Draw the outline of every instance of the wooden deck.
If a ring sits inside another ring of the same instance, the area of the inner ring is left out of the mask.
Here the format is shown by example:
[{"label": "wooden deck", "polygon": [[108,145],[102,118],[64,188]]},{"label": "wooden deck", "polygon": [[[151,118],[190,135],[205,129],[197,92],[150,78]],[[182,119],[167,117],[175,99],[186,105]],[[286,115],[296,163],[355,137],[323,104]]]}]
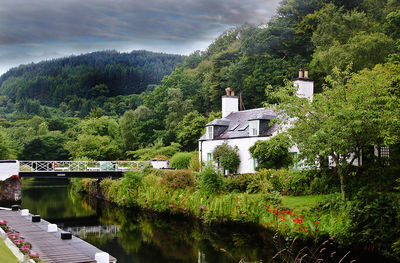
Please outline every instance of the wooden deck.
[{"label": "wooden deck", "polygon": [[[16,211],[0,210],[0,219],[6,220],[8,225],[15,230],[18,231],[23,238],[32,244],[32,251],[39,254],[40,258],[47,263],[95,263],[95,253],[104,252],[90,244],[74,236],[73,235],[71,240],[62,240],[60,228],[58,232],[48,233],[47,230],[48,222],[42,219],[40,223],[31,223],[31,215],[27,216],[21,216],[21,211]],[[116,259],[110,255],[110,262],[115,263]]]}]

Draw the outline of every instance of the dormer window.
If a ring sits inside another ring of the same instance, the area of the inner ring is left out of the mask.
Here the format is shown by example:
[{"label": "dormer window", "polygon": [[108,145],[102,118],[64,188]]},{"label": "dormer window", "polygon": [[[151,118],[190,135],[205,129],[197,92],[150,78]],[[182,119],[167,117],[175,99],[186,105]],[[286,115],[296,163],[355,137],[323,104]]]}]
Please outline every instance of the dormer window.
[{"label": "dormer window", "polygon": [[214,126],[207,126],[206,139],[210,140],[214,139]]},{"label": "dormer window", "polygon": [[258,120],[250,120],[249,123],[249,136],[259,136],[260,130],[260,124],[259,126],[260,121]]}]

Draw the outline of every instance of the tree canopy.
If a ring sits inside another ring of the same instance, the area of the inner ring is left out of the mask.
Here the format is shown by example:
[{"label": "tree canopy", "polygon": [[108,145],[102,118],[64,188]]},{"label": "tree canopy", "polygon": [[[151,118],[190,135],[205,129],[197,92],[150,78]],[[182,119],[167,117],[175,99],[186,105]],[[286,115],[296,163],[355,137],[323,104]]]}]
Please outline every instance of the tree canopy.
[{"label": "tree canopy", "polygon": [[[294,79],[300,67],[309,69],[311,79],[315,80],[315,93],[322,93],[324,86],[333,87],[328,75],[335,76],[335,67],[341,72],[348,70],[349,77],[368,69],[377,72],[382,69],[374,69],[376,65],[391,62],[393,66],[400,61],[399,6],[398,1],[372,0],[345,1],[341,0],[286,0],[281,2],[276,15],[261,25],[244,24],[228,30],[215,39],[205,51],[195,51],[187,57],[141,51],[122,53],[114,51],[104,51],[24,65],[11,69],[0,77],[0,118],[11,155],[18,156],[32,140],[45,136],[56,136],[58,132],[64,134],[69,153],[73,158],[87,154],[82,145],[95,149],[96,138],[113,146],[112,154],[94,154],[93,157],[110,158],[141,158],[137,151],[166,147],[179,143],[185,152],[197,149],[197,140],[203,132],[204,123],[212,120],[221,109],[221,97],[227,87],[242,95],[244,109],[261,108],[264,102],[274,104],[280,101],[276,95],[285,85],[285,81]],[[366,81],[372,85],[378,79]],[[344,80],[343,85],[351,85]]]},{"label": "tree canopy", "polygon": [[277,107],[278,110],[283,110],[288,116],[292,123],[292,127],[288,130],[291,137],[300,150],[300,156],[309,165],[319,164],[324,159],[329,158],[333,161],[335,169],[341,180],[343,196],[345,194],[344,177],[350,174],[349,168],[356,163],[365,151],[373,146],[391,146],[399,143],[400,111],[399,80],[400,68],[399,64],[388,63],[383,65],[377,65],[371,70],[365,69],[356,74],[350,74],[349,70],[343,72],[336,68],[331,76],[326,77],[329,85],[325,87],[324,92],[315,95],[312,103],[306,99],[293,96],[296,88],[290,83],[285,88],[280,90],[279,95],[281,102]]},{"label": "tree canopy", "polygon": [[254,145],[249,148],[249,150],[253,158],[257,160],[257,169],[273,169],[288,168],[293,162],[293,157],[289,151],[289,149],[291,146],[291,141],[284,133],[276,135],[268,140],[263,140],[257,141]]}]

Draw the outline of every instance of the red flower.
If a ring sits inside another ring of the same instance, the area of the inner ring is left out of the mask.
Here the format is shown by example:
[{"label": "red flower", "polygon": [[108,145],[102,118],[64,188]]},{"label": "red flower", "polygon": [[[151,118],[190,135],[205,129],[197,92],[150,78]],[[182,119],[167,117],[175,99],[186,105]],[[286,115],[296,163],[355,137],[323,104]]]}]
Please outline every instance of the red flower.
[{"label": "red flower", "polygon": [[302,223],[302,218],[300,217],[296,217],[292,219],[294,221],[292,222],[298,223]]}]

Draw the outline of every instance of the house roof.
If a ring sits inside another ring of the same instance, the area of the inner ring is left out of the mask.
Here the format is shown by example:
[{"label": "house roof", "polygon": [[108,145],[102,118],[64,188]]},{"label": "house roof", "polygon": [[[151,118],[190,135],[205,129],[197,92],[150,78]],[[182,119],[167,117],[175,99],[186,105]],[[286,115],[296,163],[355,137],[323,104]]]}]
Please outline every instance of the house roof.
[{"label": "house roof", "polygon": [[215,126],[213,125],[222,126],[229,126],[229,125],[231,122],[231,120],[226,118],[221,118],[223,119],[216,119],[206,124],[206,126]]},{"label": "house roof", "polygon": [[[247,110],[241,111],[233,112],[224,118],[220,119],[216,119],[206,125],[207,126],[214,126],[212,125],[221,126],[226,126],[227,128],[216,138],[214,140],[224,139],[241,138],[249,137],[249,129],[248,120],[271,120],[277,117],[276,113],[272,109],[258,108],[256,109]],[[280,126],[276,123],[271,126],[261,132],[261,134],[257,137],[262,137],[271,136],[277,129]],[[206,136],[205,134],[198,140],[206,140]]]}]

